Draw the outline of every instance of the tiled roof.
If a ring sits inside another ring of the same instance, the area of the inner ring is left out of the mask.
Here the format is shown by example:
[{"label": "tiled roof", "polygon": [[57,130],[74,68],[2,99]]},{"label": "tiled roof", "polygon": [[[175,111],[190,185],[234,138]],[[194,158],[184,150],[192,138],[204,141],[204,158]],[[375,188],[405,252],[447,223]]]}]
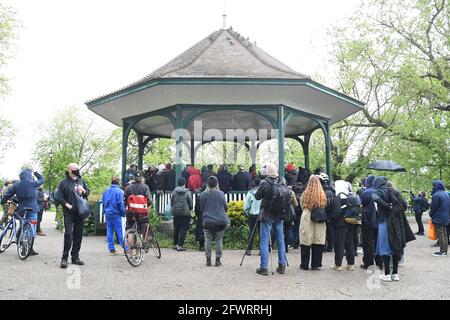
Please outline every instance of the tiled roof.
[{"label": "tiled roof", "polygon": [[254,79],[310,79],[309,76],[296,72],[264,51],[235,31],[234,32],[231,27],[227,29],[221,29],[214,32],[166,64],[145,77],[122,88],[107,95],[92,100],[87,103],[118,92],[156,79],[173,78],[197,78],[201,79],[210,78],[231,78]]}]

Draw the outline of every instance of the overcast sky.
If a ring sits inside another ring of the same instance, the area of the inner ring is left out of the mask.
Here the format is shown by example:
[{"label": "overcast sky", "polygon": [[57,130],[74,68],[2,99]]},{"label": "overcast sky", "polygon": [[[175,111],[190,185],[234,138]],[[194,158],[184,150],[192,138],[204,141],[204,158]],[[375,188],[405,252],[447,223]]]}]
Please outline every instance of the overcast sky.
[{"label": "overcast sky", "polygon": [[[23,25],[16,58],[10,62],[8,69],[12,94],[0,102],[0,112],[12,121],[19,131],[15,149],[8,153],[0,167],[0,177],[15,177],[21,165],[30,161],[34,143],[41,133],[39,124],[51,117],[54,112],[67,105],[82,105],[87,100],[121,87],[147,75],[214,31],[222,27],[222,16],[224,9],[224,0],[126,0],[0,0],[15,9]],[[324,0],[320,1],[292,0],[226,0],[227,25],[253,41],[264,50],[298,71],[308,74],[318,74],[325,79],[327,75],[322,73],[327,62],[325,42],[326,32],[330,26],[341,21],[356,9],[360,0]]]}]

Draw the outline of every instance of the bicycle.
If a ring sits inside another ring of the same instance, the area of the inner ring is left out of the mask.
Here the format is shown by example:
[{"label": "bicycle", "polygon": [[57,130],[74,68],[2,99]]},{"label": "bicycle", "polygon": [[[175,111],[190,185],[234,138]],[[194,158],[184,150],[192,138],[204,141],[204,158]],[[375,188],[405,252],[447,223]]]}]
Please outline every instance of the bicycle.
[{"label": "bicycle", "polygon": [[[7,223],[4,229],[0,235],[0,254],[7,250],[11,244],[16,243],[17,245],[17,252],[20,259],[23,260],[27,259],[31,252],[33,247],[34,241],[32,226],[33,224],[37,224],[37,220],[31,220],[23,218],[14,211],[11,213],[7,213],[12,217]],[[25,208],[25,216],[33,210],[32,208]]]},{"label": "bicycle", "polygon": [[137,219],[139,219],[138,215],[134,213],[134,222],[132,227],[126,230],[124,238],[125,248],[125,255],[129,263],[134,267],[138,267],[143,260],[143,253],[145,252],[147,254],[151,248],[155,256],[159,259],[161,258],[161,252],[159,244],[156,235],[148,222],[145,231],[143,235],[138,231],[138,226]]}]

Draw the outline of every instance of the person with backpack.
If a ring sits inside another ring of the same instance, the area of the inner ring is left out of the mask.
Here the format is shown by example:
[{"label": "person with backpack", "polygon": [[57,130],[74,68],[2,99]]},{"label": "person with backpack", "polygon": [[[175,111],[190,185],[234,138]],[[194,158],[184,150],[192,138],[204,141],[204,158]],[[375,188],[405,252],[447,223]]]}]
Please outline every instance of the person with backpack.
[{"label": "person with backpack", "polygon": [[322,187],[319,179],[316,175],[312,175],[304,192],[301,197],[300,204],[303,210],[300,225],[301,262],[300,269],[305,270],[309,270],[311,262],[311,269],[315,271],[319,270],[322,266],[322,256],[326,238],[326,223],[327,217],[325,209],[327,206],[327,197]]},{"label": "person with backpack", "polygon": [[418,226],[418,232],[414,234],[421,236],[425,235],[424,234],[424,228],[422,220],[423,212],[427,211],[429,208],[429,204],[426,198],[426,194],[425,191],[420,191],[417,198],[411,190],[409,193],[411,199],[413,203],[413,210],[415,214],[415,219]]},{"label": "person with backpack", "polygon": [[376,177],[370,174],[365,180],[366,188],[361,197],[362,211],[361,221],[363,248],[363,264],[359,265],[362,269],[366,269],[375,264],[383,271],[383,261],[379,256],[375,255],[376,249],[376,243],[378,236],[378,232],[377,213],[372,195],[375,190],[373,183]]},{"label": "person with backpack", "polygon": [[339,214],[335,215],[333,221],[332,221],[334,233],[334,240],[335,262],[331,269],[335,271],[342,271],[342,261],[345,253],[347,264],[346,270],[354,271],[355,257],[355,243],[354,238],[356,225],[360,224],[361,204],[360,198],[356,193],[350,192],[348,188],[340,188],[341,192],[338,193],[338,189],[336,189],[337,204],[339,201]]},{"label": "person with backpack", "polygon": [[256,273],[266,276],[268,275],[269,249],[270,238],[272,228],[276,238],[278,249],[278,265],[277,272],[280,274],[285,274],[286,258],[283,228],[283,219],[290,209],[291,195],[284,180],[279,177],[277,167],[273,164],[267,164],[265,167],[265,173],[267,176],[261,183],[255,195],[256,200],[262,200],[260,214],[260,268],[256,269]]},{"label": "person with backpack", "polygon": [[122,219],[125,215],[126,210],[124,200],[124,193],[119,185],[120,181],[119,177],[113,177],[111,181],[111,186],[107,189],[105,191],[102,196],[102,211],[106,218],[107,236],[108,247],[109,255],[112,256],[118,255],[114,245],[114,233],[115,233],[119,242],[121,247],[125,250],[125,246],[124,242],[123,233]]},{"label": "person with backpack", "polygon": [[138,170],[134,172],[132,183],[128,185],[125,189],[124,195],[124,199],[126,204],[126,230],[127,230],[133,227],[134,223],[137,223],[138,232],[144,235],[146,229],[148,224],[148,217],[149,207],[151,206],[152,202],[150,191],[147,185],[144,183],[142,171]]},{"label": "person with backpack", "polygon": [[251,251],[253,247],[254,236],[257,231],[259,232],[259,221],[258,221],[261,205],[261,200],[256,200],[255,195],[258,188],[260,184],[261,180],[260,178],[256,178],[253,182],[253,189],[248,192],[244,201],[244,212],[248,219],[249,233],[248,241],[248,245],[245,253],[247,256],[251,256]]},{"label": "person with backpack", "polygon": [[211,266],[211,250],[212,242],[215,242],[216,257],[215,266],[218,267],[222,265],[221,261],[223,244],[223,238],[226,228],[230,225],[230,221],[226,213],[228,206],[224,193],[218,188],[218,179],[214,176],[210,176],[207,181],[207,188],[200,196],[200,210],[202,215],[205,239],[205,246],[206,266]]},{"label": "person with backpack", "polygon": [[171,196],[171,205],[173,217],[174,232],[173,235],[173,246],[172,248],[178,251],[186,251],[184,244],[186,237],[186,235],[189,229],[191,216],[190,212],[193,208],[193,203],[192,196],[189,190],[185,188],[186,182],[185,178],[181,178],[177,182],[178,186],[173,192]]},{"label": "person with backpack", "polygon": [[90,191],[83,179],[81,177],[78,164],[72,163],[68,165],[68,169],[66,173],[66,179],[60,182],[55,197],[56,202],[62,205],[64,221],[64,247],[60,265],[61,268],[67,268],[69,252],[71,250],[72,264],[79,265],[84,265],[84,263],[79,256],[82,242],[84,226],[84,218],[79,215],[75,206],[76,193],[86,199],[87,199]]}]

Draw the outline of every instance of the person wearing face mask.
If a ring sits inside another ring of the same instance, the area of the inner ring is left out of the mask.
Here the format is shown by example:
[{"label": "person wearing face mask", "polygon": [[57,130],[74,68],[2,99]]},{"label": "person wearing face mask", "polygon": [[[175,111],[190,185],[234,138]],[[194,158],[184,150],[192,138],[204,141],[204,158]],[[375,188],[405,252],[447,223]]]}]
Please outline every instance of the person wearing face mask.
[{"label": "person wearing face mask", "polygon": [[87,198],[89,194],[89,189],[86,184],[81,178],[78,165],[74,163],[68,164],[68,170],[66,173],[66,179],[60,182],[57,193],[57,197],[56,201],[62,206],[64,219],[64,247],[60,267],[66,269],[68,262],[69,251],[71,251],[72,264],[79,265],[84,265],[84,262],[80,259],[79,254],[81,247],[84,225],[84,219],[77,214],[75,206],[75,192],[82,197]]}]

